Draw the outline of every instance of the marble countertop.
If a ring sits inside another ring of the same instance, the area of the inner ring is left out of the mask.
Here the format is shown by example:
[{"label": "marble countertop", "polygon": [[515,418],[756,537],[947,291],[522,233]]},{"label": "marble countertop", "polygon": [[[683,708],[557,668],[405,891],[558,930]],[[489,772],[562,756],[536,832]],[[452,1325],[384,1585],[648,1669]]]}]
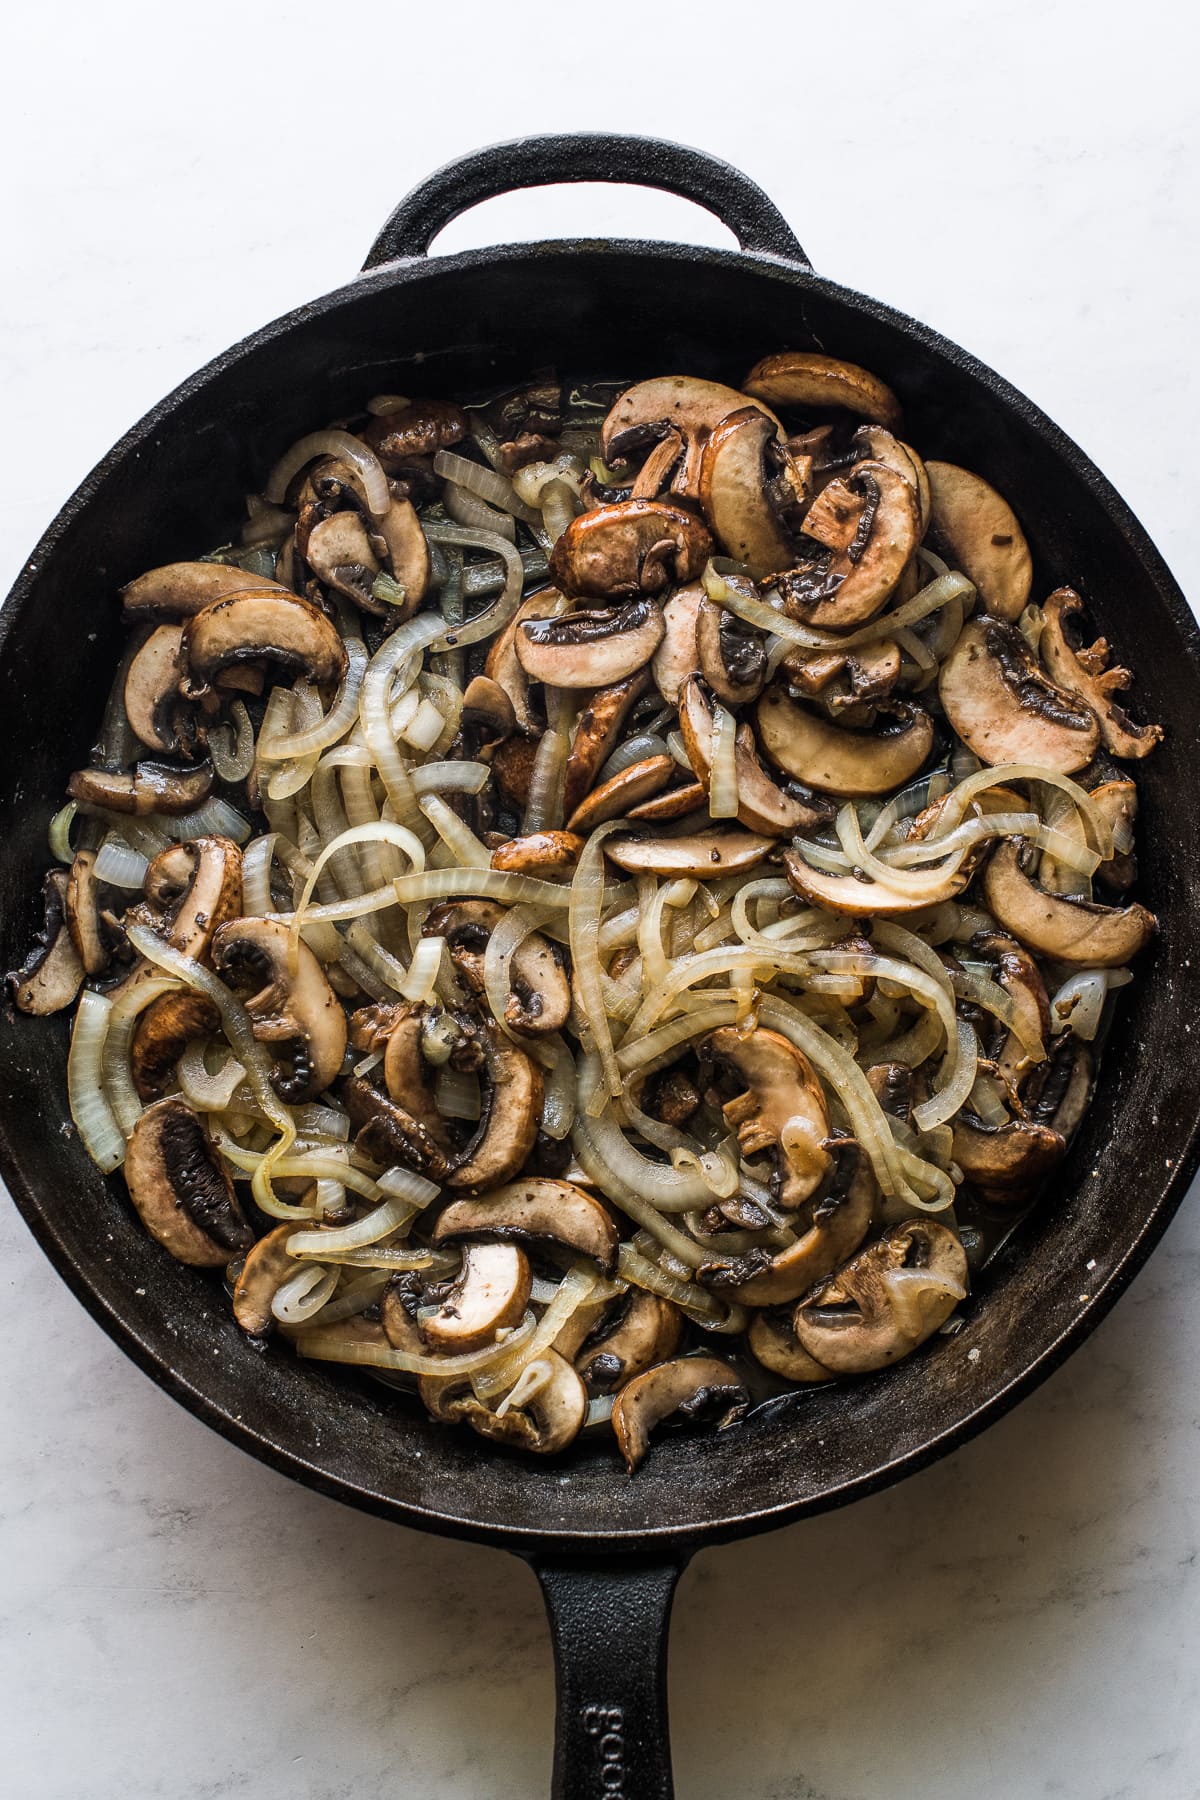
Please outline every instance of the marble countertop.
[{"label": "marble countertop", "polygon": [[[906,12],[870,1],[825,15],[774,4],[754,9],[755,42],[723,20],[684,34],[668,12],[639,18],[637,70],[616,37],[553,12],[518,19],[472,0],[428,19],[370,0],[339,17],[309,1],[177,9],[67,4],[23,10],[5,29],[13,87],[0,121],[7,278],[0,292],[0,357],[7,423],[0,449],[0,592],[67,493],[133,419],[228,341],[349,275],[399,194],[449,155],[527,127],[651,130],[703,144],[748,169],[776,198],[819,267],[925,318],[1005,372],[1086,447],[1139,513],[1187,589],[1200,594],[1191,443],[1200,406],[1196,213],[1200,141],[1189,60],[1164,0],[1139,7],[969,0]],[[0,1208],[0,1272],[9,1331],[0,1462],[0,1788],[18,1800],[334,1800],[400,1794],[435,1800],[524,1800],[548,1790],[552,1707],[550,1644],[532,1574],[504,1554],[414,1535],[300,1490],[207,1432],[148,1382],[90,1322],[7,1206]],[[1195,1371],[1200,1355],[1200,1216],[1192,1198],[1126,1299],[1061,1373],[983,1437],[908,1483],[841,1513],[699,1556],[684,1576],[674,1617],[671,1686],[677,1782],[683,1800],[882,1800],[920,1794],[927,1800],[1193,1800],[1200,1791],[1200,1451]],[[446,246],[571,230],[585,211],[592,229],[726,241],[720,227],[679,202],[615,191],[527,196],[492,206],[450,228]],[[717,68],[722,104],[698,110]]]}]

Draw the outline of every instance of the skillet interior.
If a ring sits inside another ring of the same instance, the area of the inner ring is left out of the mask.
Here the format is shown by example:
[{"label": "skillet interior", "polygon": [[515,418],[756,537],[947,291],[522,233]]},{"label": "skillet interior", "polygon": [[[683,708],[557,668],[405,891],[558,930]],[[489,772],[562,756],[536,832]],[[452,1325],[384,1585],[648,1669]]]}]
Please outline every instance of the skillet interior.
[{"label": "skillet interior", "polygon": [[[771,259],[663,246],[605,243],[524,247],[390,267],[270,327],[186,384],[124,440],[75,496],[34,555],[0,622],[0,968],[21,960],[35,928],[47,822],[70,770],[85,760],[119,648],[116,587],[151,565],[195,553],[240,523],[243,497],[292,438],[385,388],[450,395],[551,363],[629,376],[677,369],[736,382],[755,357],[775,348],[821,346],[875,368],[902,396],[913,438],[926,454],[962,459],[995,481],[1016,506],[1036,556],[1035,598],[1064,579],[1079,587],[1137,676],[1136,709],[1168,726],[1166,748],[1139,768],[1141,897],[1159,913],[1163,934],[1122,1003],[1092,1110],[1048,1196],[987,1270],[966,1328],[887,1373],[817,1395],[724,1436],[664,1440],[630,1484],[610,1447],[579,1447],[549,1466],[516,1458],[440,1426],[367,1382],[297,1362],[285,1348],[259,1353],[238,1333],[218,1284],[173,1262],[139,1228],[117,1177],[105,1182],[64,1127],[66,1023],[0,1016],[0,1166],[39,1240],[86,1306],[149,1373],[205,1420],[272,1464],[339,1497],[418,1525],[510,1543],[634,1548],[651,1534],[691,1543],[774,1523],[854,1497],[947,1450],[1041,1379],[1103,1314],[1160,1235],[1195,1165],[1200,1072],[1186,1048],[1200,988],[1200,790],[1195,783],[1200,638],[1177,589],[1138,525],[1077,450],[999,378],[902,316]],[[396,350],[420,345],[420,363]]]}]

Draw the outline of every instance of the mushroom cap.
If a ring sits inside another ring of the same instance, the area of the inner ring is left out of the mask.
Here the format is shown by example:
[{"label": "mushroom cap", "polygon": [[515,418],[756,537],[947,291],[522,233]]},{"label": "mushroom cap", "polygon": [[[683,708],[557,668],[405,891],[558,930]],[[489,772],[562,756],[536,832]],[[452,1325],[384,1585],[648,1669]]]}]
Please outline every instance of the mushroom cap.
[{"label": "mushroom cap", "polygon": [[828,483],[811,503],[800,529],[801,536],[823,546],[822,550],[778,578],[786,612],[814,626],[836,630],[866,622],[881,610],[908,568],[921,535],[916,488],[895,469],[883,463],[867,460],[857,463],[849,473]]},{"label": "mushroom cap", "polygon": [[[684,507],[663,499],[630,499],[596,507],[572,520],[556,544],[550,559],[551,578],[568,594],[601,598],[657,594],[669,586],[689,582],[699,576],[712,549],[712,537],[700,518]],[[616,675],[604,675],[603,680],[618,679]]]},{"label": "mushroom cap", "polygon": [[862,732],[835,725],[802,703],[789,698],[781,687],[769,688],[756,707],[755,724],[760,743],[770,760],[790,775],[818,791],[851,798],[876,796],[903,786],[918,773],[928,757],[934,741],[933,721],[924,709],[906,701],[885,703],[900,728],[884,732]]},{"label": "mushroom cap", "polygon": [[714,1421],[719,1427],[731,1424],[745,1412],[748,1402],[747,1390],[734,1368],[714,1356],[695,1355],[662,1362],[628,1382],[615,1397],[612,1417],[613,1427],[628,1473],[632,1475],[645,1457],[653,1429],[671,1416],[681,1415],[691,1423]]},{"label": "mushroom cap", "polygon": [[469,428],[466,414],[458,404],[442,399],[413,398],[396,410],[374,416],[355,433],[373,449],[387,473],[400,473],[404,463],[414,458],[434,455],[438,450],[452,446],[467,436]]},{"label": "mushroom cap", "polygon": [[165,755],[193,756],[200,734],[193,710],[180,694],[182,625],[165,623],[155,628],[136,652],[127,669],[123,691],[126,718],[137,739],[148,748]]},{"label": "mushroom cap", "polygon": [[702,1039],[698,1047],[701,1058],[718,1063],[746,1082],[745,1091],[721,1107],[727,1124],[736,1131],[742,1154],[750,1159],[770,1150],[776,1154],[781,1178],[779,1206],[793,1212],[812,1196],[832,1166],[825,1144],[831,1129],[828,1108],[819,1078],[803,1052],[779,1034],[760,1025],[744,1036],[734,1027],[722,1027]]},{"label": "mushroom cap", "polygon": [[556,687],[587,688],[621,682],[649,663],[666,630],[661,610],[650,599],[637,598],[620,607],[595,611],[574,611],[548,619],[523,621],[515,640],[516,654],[528,676]]},{"label": "mushroom cap", "polygon": [[698,485],[699,499],[713,533],[728,555],[747,566],[756,579],[789,564],[794,546],[768,496],[768,473],[765,460],[768,445],[780,441],[779,427],[773,417],[752,405],[746,405],[719,422],[703,448]]},{"label": "mushroom cap", "polygon": [[485,1019],[477,1030],[484,1066],[484,1097],[480,1120],[474,1135],[447,1176],[447,1186],[461,1190],[490,1189],[512,1180],[524,1165],[536,1141],[544,1097],[544,1083],[541,1071],[527,1054]]},{"label": "mushroom cap", "polygon": [[[547,1380],[518,1407],[495,1413],[475,1399],[469,1387],[450,1387],[436,1377],[423,1377],[418,1388],[434,1416],[451,1422],[464,1421],[482,1436],[537,1454],[555,1454],[566,1448],[578,1434],[586,1417],[587,1395],[581,1379],[567,1360],[551,1349],[535,1360],[544,1368]],[[534,1365],[526,1365],[526,1375]]]},{"label": "mushroom cap", "polygon": [[150,862],[143,884],[149,900],[165,908],[164,926],[169,943],[184,955],[205,962],[214,933],[224,924],[242,915],[242,864],[240,848],[231,840],[217,836],[203,836],[186,845],[172,846]]},{"label": "mushroom cap", "polygon": [[631,821],[639,823],[663,823],[682,818],[705,808],[706,794],[702,783],[685,782],[629,809],[626,816]]},{"label": "mushroom cap", "polygon": [[709,879],[753,868],[776,846],[773,838],[741,830],[709,830],[681,837],[622,838],[606,841],[605,853],[615,865],[628,873],[643,873]]},{"label": "mushroom cap", "polygon": [[[537,1033],[551,1033],[561,1030],[570,1014],[571,996],[569,979],[550,941],[540,932],[529,932],[518,945],[510,961],[511,990],[504,1021],[511,1029]],[[509,910],[488,899],[444,902],[430,910],[422,928],[424,935],[444,937],[452,961],[461,979],[476,995],[484,992],[483,962],[488,939]],[[393,1098],[403,1101],[402,1094],[393,1093]],[[385,1077],[392,1088],[385,1062]],[[419,1032],[416,1042],[419,1056]]]},{"label": "mushroom cap", "polygon": [[417,1171],[436,1181],[444,1178],[451,1159],[444,1136],[437,1137],[403,1107],[381,1093],[364,1077],[347,1076],[339,1083],[339,1093],[356,1134],[354,1148],[382,1167],[398,1166]]},{"label": "mushroom cap", "polygon": [[111,959],[111,941],[102,918],[99,897],[99,885],[95,873],[96,851],[80,850],[74,856],[68,876],[65,898],[65,914],[72,941],[87,975],[94,976],[102,972]]},{"label": "mushroom cap", "polygon": [[674,1355],[682,1331],[683,1315],[671,1301],[635,1287],[625,1297],[625,1301],[609,1324],[607,1309],[599,1325],[588,1330],[574,1353],[574,1364],[591,1394],[608,1394],[662,1360]]},{"label": "mushroom cap", "polygon": [[250,575],[236,566],[219,563],[197,561],[168,564],[148,571],[121,589],[125,620],[145,618],[187,619],[216,603],[237,594],[289,594],[290,590],[275,581]]},{"label": "mushroom cap", "polygon": [[269,1334],[275,1321],[271,1309],[275,1293],[300,1264],[286,1252],[286,1244],[297,1228],[292,1221],[285,1221],[258,1239],[247,1253],[234,1287],[232,1303],[235,1320],[250,1337],[261,1338]]},{"label": "mushroom cap", "polygon": [[138,1017],[132,1041],[130,1057],[132,1080],[139,1096],[144,1102],[160,1097],[171,1079],[178,1060],[191,1040],[210,1036],[220,1029],[220,1016],[214,1004],[204,995],[189,989],[165,993],[148,1005]]},{"label": "mushroom cap", "polygon": [[1015,1083],[1022,1079],[1034,1064],[1024,1046],[1030,1038],[1040,1038],[1044,1047],[1049,1042],[1051,1026],[1049,999],[1041,972],[1029,952],[1013,938],[1002,932],[981,932],[971,940],[971,949],[995,962],[997,980],[1013,1004],[1014,1028],[1008,1032],[996,1061],[999,1078]]},{"label": "mushroom cap", "polygon": [[966,1257],[957,1235],[932,1219],[920,1218],[894,1226],[860,1252],[795,1310],[792,1324],[801,1347],[834,1374],[866,1373],[902,1359],[938,1329],[967,1294],[969,1276]]},{"label": "mushroom cap", "polygon": [[564,771],[563,802],[565,816],[570,816],[590,791],[599,771],[620,740],[630,714],[637,701],[650,688],[650,672],[644,667],[615,684],[602,687],[591,695],[578,719]]},{"label": "mushroom cap", "polygon": [[304,559],[318,580],[369,612],[381,614],[387,609],[371,593],[373,581],[381,573],[381,562],[372,545],[367,526],[358,510],[346,509],[328,513],[313,524],[304,543]]},{"label": "mushroom cap", "polygon": [[506,691],[493,679],[486,675],[477,675],[468,682],[463,698],[463,722],[483,733],[486,739],[493,741],[508,737],[516,730],[517,723],[514,705]]},{"label": "mushroom cap", "polygon": [[538,730],[538,722],[530,702],[530,679],[517,653],[516,645],[518,632],[526,621],[555,617],[564,605],[563,596],[554,588],[545,589],[525,600],[490,646],[485,663],[485,675],[509,698],[517,725],[523,732]]},{"label": "mushroom cap", "polygon": [[1100,728],[1095,713],[1070,692],[1054,685],[1033,656],[1022,634],[1014,627],[984,616],[969,620],[939,672],[938,690],[947,718],[965,744],[990,767],[1009,762],[1032,762],[1069,774],[1091,762],[1100,744]]},{"label": "mushroom cap", "polygon": [[[706,1272],[701,1277],[739,1304],[756,1307],[773,1306],[797,1300],[844,1263],[860,1246],[870,1227],[877,1189],[868,1158],[854,1139],[826,1140],[825,1153],[836,1152],[838,1159],[834,1181],[828,1192],[813,1205],[811,1226],[793,1244],[769,1257],[753,1253],[722,1272],[718,1281]],[[740,1274],[742,1278],[732,1285],[730,1278]]]},{"label": "mushroom cap", "polygon": [[432,1234],[435,1245],[457,1239],[513,1243],[555,1248],[570,1256],[586,1256],[597,1262],[605,1274],[613,1273],[620,1241],[617,1226],[604,1203],[575,1183],[547,1177],[530,1177],[501,1186],[486,1194],[453,1202],[440,1214]]},{"label": "mushroom cap", "polygon": [[978,475],[948,462],[926,461],[925,468],[931,491],[931,530],[951,566],[962,571],[975,586],[986,613],[1001,620],[1016,621],[1028,601],[1032,582],[1032,563],[1028,544],[1015,514],[1001,495]]},{"label": "mushroom cap", "polygon": [[290,967],[291,939],[289,928],[282,921],[253,917],[232,920],[221,926],[213,936],[211,948],[213,967],[249,995],[244,1002],[257,1039],[270,1047],[277,1062],[270,1079],[282,1098],[292,1104],[307,1100],[327,1087],[340,1071],[347,1044],[346,1016],[314,953],[301,938],[295,942],[295,971]]},{"label": "mushroom cap", "polygon": [[675,492],[694,498],[699,495],[703,452],[710,435],[731,415],[751,407],[767,414],[781,439],[782,429],[770,410],[738,390],[691,376],[656,376],[628,388],[611,407],[600,432],[600,454],[608,464],[623,459],[625,455],[673,429],[683,441],[685,452],[672,484]]},{"label": "mushroom cap", "polygon": [[44,923],[33,949],[21,968],[7,973],[6,980],[17,1009],[30,1015],[43,1016],[62,1010],[73,1002],[84,979],[85,972],[71,937],[65,914],[68,874],[64,868],[48,871],[43,883]]},{"label": "mushroom cap", "polygon": [[753,366],[742,385],[746,392],[774,407],[841,408],[878,423],[895,432],[899,427],[902,411],[894,392],[878,377],[856,364],[819,352],[788,351],[767,356]]},{"label": "mushroom cap", "polygon": [[182,652],[188,690],[194,697],[204,692],[220,672],[242,663],[271,662],[296,675],[305,674],[326,691],[340,681],[346,670],[347,655],[340,635],[329,619],[312,603],[284,590],[236,594],[213,605],[189,619],[184,629]]},{"label": "mushroom cap", "polygon": [[213,786],[213,769],[207,762],[183,769],[147,761],[138,763],[132,771],[122,772],[94,769],[77,770],[68,780],[67,791],[85,811],[99,809],[143,817],[155,812],[175,817],[193,811],[208,798]]},{"label": "mushroom cap", "polygon": [[585,837],[600,824],[627,814],[631,808],[656,795],[671,782],[677,770],[675,760],[667,754],[657,754],[630,765],[590,792],[568,817],[567,826],[570,831]]},{"label": "mushroom cap", "polygon": [[140,1115],[128,1142],[124,1171],[131,1199],[146,1229],[177,1260],[197,1267],[220,1267],[251,1247],[255,1238],[239,1206],[230,1176],[216,1154],[202,1119],[179,1099],[169,1098],[157,1101]]},{"label": "mushroom cap", "polygon": [[501,844],[492,852],[491,867],[498,870],[523,873],[535,876],[549,876],[567,873],[574,869],[584,848],[584,839],[573,831],[545,830],[512,838]]},{"label": "mushroom cap", "polygon": [[718,697],[732,707],[756,700],[765,685],[767,675],[767,658],[762,635],[726,608],[705,596],[696,614],[696,648],[699,669]]},{"label": "mushroom cap", "polygon": [[966,1179],[990,1190],[1026,1189],[1037,1184],[1062,1160],[1066,1150],[1066,1139],[1056,1130],[1030,1120],[1016,1119],[1001,1127],[988,1127],[969,1115],[961,1113],[955,1118],[953,1134],[953,1157]]},{"label": "mushroom cap", "polygon": [[435,1088],[422,1052],[422,1034],[424,1023],[424,1008],[406,1005],[398,1010],[387,1032],[383,1069],[384,1079],[390,1100],[420,1126],[434,1145],[448,1157],[454,1149],[446,1125],[437,1107]]},{"label": "mushroom cap", "polygon": [[750,1352],[763,1367],[789,1381],[800,1383],[830,1382],[835,1377],[803,1349],[796,1337],[790,1311],[778,1314],[768,1311],[756,1311],[751,1318],[747,1334],[747,1342]]},{"label": "mushroom cap", "polygon": [[492,1341],[497,1330],[518,1324],[524,1315],[530,1294],[532,1278],[528,1259],[520,1248],[508,1243],[469,1243],[464,1247],[462,1271],[445,1293],[436,1312],[424,1319],[420,1329],[431,1350],[463,1353]]},{"label": "mushroom cap", "polygon": [[1164,735],[1160,724],[1139,725],[1132,721],[1115,696],[1129,686],[1132,678],[1126,669],[1109,666],[1109,648],[1103,638],[1084,651],[1074,645],[1072,625],[1085,606],[1081,596],[1070,587],[1062,587],[1051,594],[1043,606],[1044,624],[1038,649],[1050,673],[1059,687],[1078,696],[1096,715],[1103,744],[1112,755],[1136,760],[1152,752]]},{"label": "mushroom cap", "polygon": [[902,441],[884,426],[868,423],[859,427],[852,436],[851,445],[865,459],[883,463],[897,471],[914,489],[917,500],[920,535],[924,535],[930,519],[932,506],[931,488],[924,460],[911,445]]},{"label": "mushroom cap", "polygon": [[1124,966],[1145,946],[1158,927],[1154,915],[1137,902],[1123,908],[1106,907],[1073,896],[1049,894],[1025,873],[1020,863],[1024,840],[1013,838],[1000,840],[988,861],[982,877],[984,902],[1002,926],[1033,951],[1063,962],[1106,968]]}]

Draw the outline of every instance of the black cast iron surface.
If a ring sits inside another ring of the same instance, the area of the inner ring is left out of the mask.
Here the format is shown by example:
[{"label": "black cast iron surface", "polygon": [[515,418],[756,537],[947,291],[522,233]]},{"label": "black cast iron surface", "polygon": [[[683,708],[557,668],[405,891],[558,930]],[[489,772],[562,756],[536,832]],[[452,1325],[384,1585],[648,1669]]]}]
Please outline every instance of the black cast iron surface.
[{"label": "black cast iron surface", "polygon": [[[679,1557],[695,1547],[848,1501],[918,1468],[1000,1415],[1068,1355],[1115,1300],[1161,1235],[1196,1165],[1200,1079],[1187,1031],[1200,1012],[1200,791],[1197,768],[1200,638],[1181,594],[1139,524],[1081,451],[1003,379],[925,327],[811,272],[775,208],[743,177],[697,152],[630,139],[568,139],[496,147],[432,178],[388,222],[365,276],[259,331],[188,381],[128,434],[72,497],[35,552],[0,617],[0,967],[19,962],[35,928],[47,822],[90,744],[121,641],[115,590],[151,565],[194,555],[239,527],[244,497],[294,438],[381,390],[454,396],[553,364],[626,377],[680,370],[736,384],[758,356],[787,347],[826,349],[877,370],[902,398],[910,436],[926,455],[964,461],[994,481],[1015,505],[1035,554],[1035,598],[1065,580],[1086,594],[1095,621],[1137,671],[1137,709],[1167,726],[1166,746],[1139,768],[1141,896],[1160,915],[1162,934],[1120,1007],[1091,1113],[1047,1197],[986,1271],[963,1330],[881,1375],[814,1394],[724,1435],[663,1440],[631,1483],[608,1446],[584,1443],[550,1465],[508,1456],[353,1377],[297,1361],[280,1346],[259,1354],[238,1331],[219,1285],[171,1261],[136,1224],[118,1178],[105,1182],[64,1129],[66,1022],[0,1018],[0,1168],[39,1242],[93,1316],[151,1376],[209,1424],[277,1468],[331,1495],[412,1525],[561,1557]],[[420,253],[450,216],[491,193],[550,179],[638,179],[699,199],[731,223],[749,252],[606,240],[507,247],[426,260]],[[616,1683],[661,1687],[661,1666],[629,1652]],[[576,1708],[573,1752],[584,1788],[593,1777],[590,1727]],[[669,1792],[664,1758],[646,1766],[644,1793]],[[651,1577],[646,1615],[666,1616],[661,1584]],[[560,1589],[581,1566],[558,1561]],[[630,1622],[614,1619],[614,1654]],[[560,1736],[559,1792],[568,1780]]]}]

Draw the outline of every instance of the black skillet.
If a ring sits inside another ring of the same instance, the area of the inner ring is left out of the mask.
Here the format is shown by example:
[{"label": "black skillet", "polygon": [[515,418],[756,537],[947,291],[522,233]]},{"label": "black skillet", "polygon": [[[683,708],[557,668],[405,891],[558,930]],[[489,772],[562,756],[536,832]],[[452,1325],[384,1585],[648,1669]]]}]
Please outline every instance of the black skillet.
[{"label": "black skillet", "polygon": [[[247,493],[291,440],[380,390],[454,395],[552,365],[629,376],[680,370],[736,383],[755,359],[775,349],[821,347],[877,370],[902,397],[912,439],[927,454],[964,461],[995,481],[1016,506],[1034,549],[1037,597],[1064,580],[1078,587],[1137,674],[1138,709],[1168,727],[1164,749],[1140,767],[1142,896],[1161,918],[1161,936],[1121,1006],[1092,1110],[1051,1192],[984,1273],[963,1330],[888,1372],[780,1407],[722,1435],[665,1438],[630,1482],[609,1445],[584,1443],[550,1465],[511,1458],[369,1384],[275,1349],[261,1356],[238,1333],[219,1285],[171,1261],[138,1227],[116,1180],[105,1182],[64,1127],[66,1026],[4,1015],[0,1028],[0,1168],[38,1241],[92,1315],[153,1379],[230,1440],[313,1488],[411,1526],[498,1545],[530,1560],[547,1596],[560,1682],[553,1792],[660,1800],[671,1792],[665,1686],[667,1618],[678,1573],[695,1548],[785,1523],[881,1488],[954,1448],[1029,1392],[1084,1339],[1143,1263],[1181,1199],[1196,1162],[1200,1074],[1184,1028],[1200,1014],[1200,789],[1195,782],[1200,637],[1181,594],[1143,530],[1084,454],[1024,397],[966,353],[890,308],[817,277],[777,209],[743,174],[699,152],[651,140],[599,135],[532,139],[481,151],[431,176],[394,212],[355,282],[266,327],[196,375],[132,430],[71,498],[30,559],[0,618],[0,968],[20,961],[35,929],[47,821],[90,743],[121,642],[115,589],[151,565],[191,555],[234,531]],[[584,180],[636,182],[697,200],[734,230],[740,251],[585,238],[426,258],[434,235],[463,209],[508,189]]]}]

